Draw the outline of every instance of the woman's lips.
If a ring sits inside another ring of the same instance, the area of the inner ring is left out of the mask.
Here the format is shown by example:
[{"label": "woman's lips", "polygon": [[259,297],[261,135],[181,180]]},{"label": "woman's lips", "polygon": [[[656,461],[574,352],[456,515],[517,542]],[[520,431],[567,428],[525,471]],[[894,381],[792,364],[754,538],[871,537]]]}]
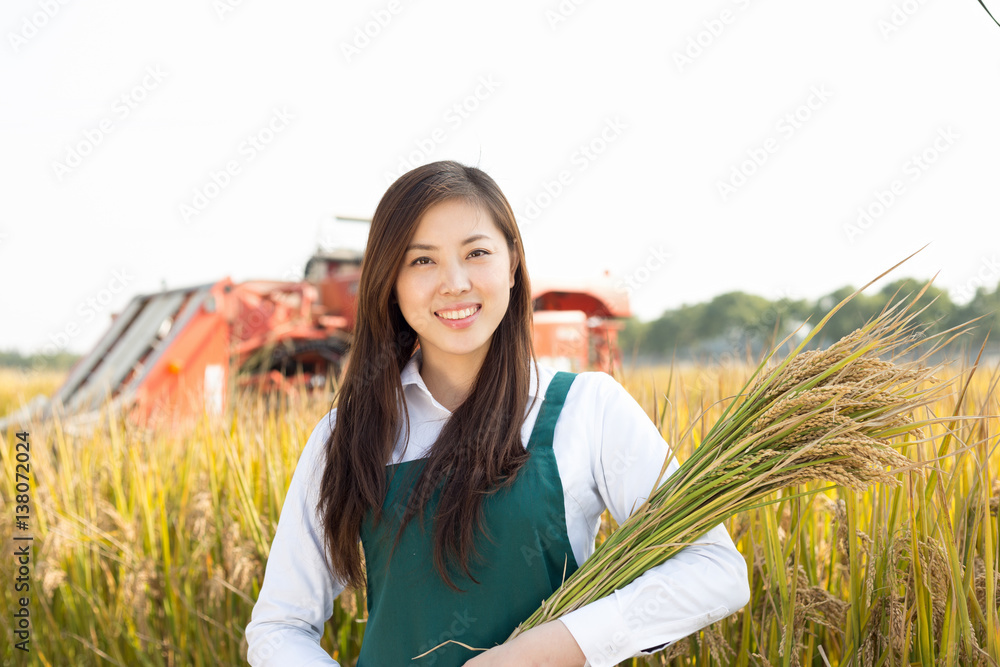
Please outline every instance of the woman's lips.
[{"label": "woman's lips", "polygon": [[[445,325],[451,328],[464,328],[469,326],[477,319],[481,309],[480,303],[466,308],[456,309],[449,309],[445,311],[434,312],[437,319]],[[444,317],[439,313],[444,312],[451,314],[463,311],[473,309],[472,313],[460,319],[449,319]]]}]

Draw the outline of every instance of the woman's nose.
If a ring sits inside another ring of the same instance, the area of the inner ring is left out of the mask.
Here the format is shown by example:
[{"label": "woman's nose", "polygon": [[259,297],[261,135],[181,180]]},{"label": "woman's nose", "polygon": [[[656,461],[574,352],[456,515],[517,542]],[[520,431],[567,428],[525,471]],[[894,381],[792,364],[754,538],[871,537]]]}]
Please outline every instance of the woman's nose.
[{"label": "woman's nose", "polygon": [[471,281],[464,265],[460,262],[450,262],[442,266],[440,287],[443,294],[458,294],[467,291],[471,288]]}]

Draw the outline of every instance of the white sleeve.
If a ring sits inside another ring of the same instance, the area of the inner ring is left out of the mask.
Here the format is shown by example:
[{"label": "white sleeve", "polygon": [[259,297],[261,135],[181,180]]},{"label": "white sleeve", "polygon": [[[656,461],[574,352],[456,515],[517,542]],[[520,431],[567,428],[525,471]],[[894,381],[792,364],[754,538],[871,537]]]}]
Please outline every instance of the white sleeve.
[{"label": "white sleeve", "polygon": [[334,418],[335,411],[324,417],[314,429],[301,454],[286,495],[266,566],[264,580],[245,633],[248,644],[248,663],[254,667],[297,665],[313,667],[338,665],[320,645],[325,623],[332,616],[334,600],[345,587],[339,581],[335,581],[327,565],[322,526],[316,507],[325,458],[325,446],[331,427],[328,422]]},{"label": "white sleeve", "polygon": [[[637,655],[648,655],[736,611],[747,604],[750,594],[745,560],[736,548],[724,526],[720,524],[671,558],[646,572],[628,585],[560,618],[585,653],[590,667],[610,667]],[[621,525],[653,488],[670,448],[642,408],[616,380],[605,374],[599,394],[602,405],[596,406],[593,428],[595,442],[591,453],[594,478],[600,494],[616,522]],[[661,484],[679,467],[675,458],[664,474]]]}]

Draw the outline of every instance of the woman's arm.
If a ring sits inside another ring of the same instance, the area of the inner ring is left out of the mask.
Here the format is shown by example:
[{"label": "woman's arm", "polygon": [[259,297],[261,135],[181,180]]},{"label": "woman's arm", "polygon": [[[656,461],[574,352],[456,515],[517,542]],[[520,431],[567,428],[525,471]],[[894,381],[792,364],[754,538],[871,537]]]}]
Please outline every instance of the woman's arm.
[{"label": "woman's arm", "polygon": [[521,634],[513,640],[491,649],[471,660],[464,663],[464,667],[508,667],[513,664],[522,667],[585,667],[586,658],[576,641],[562,622],[557,619],[538,626]]},{"label": "woman's arm", "polygon": [[[747,603],[750,595],[745,559],[737,550],[724,526],[719,525],[670,559],[648,571],[628,585],[605,597],[560,618],[587,657],[591,667],[610,667],[632,656],[651,653],[737,611]],[[592,430],[591,466],[597,491],[617,523],[622,524],[651,490],[670,448],[642,408],[617,381],[605,374],[593,374],[599,383]],[[661,483],[679,467],[675,459],[667,469]]]},{"label": "woman's arm", "polygon": [[315,510],[325,457],[323,453],[333,414],[324,417],[311,434],[297,464],[284,502],[266,566],[265,577],[246,632],[248,647],[248,662],[254,667],[297,665],[313,667],[339,665],[320,646],[326,620],[332,615],[334,600],[345,587],[333,578],[327,565],[321,524]]}]

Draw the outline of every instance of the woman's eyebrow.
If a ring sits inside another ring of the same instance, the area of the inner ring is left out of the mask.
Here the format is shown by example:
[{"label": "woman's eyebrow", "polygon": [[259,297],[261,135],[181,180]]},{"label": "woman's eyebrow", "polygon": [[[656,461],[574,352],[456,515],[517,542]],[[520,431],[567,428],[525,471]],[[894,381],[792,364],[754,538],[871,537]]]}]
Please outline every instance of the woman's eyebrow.
[{"label": "woman's eyebrow", "polygon": [[[437,246],[426,244],[415,243],[408,245],[406,251],[415,250],[438,250]],[[481,239],[490,239],[488,235],[480,233],[469,237],[462,241],[461,245],[467,245]]]}]

